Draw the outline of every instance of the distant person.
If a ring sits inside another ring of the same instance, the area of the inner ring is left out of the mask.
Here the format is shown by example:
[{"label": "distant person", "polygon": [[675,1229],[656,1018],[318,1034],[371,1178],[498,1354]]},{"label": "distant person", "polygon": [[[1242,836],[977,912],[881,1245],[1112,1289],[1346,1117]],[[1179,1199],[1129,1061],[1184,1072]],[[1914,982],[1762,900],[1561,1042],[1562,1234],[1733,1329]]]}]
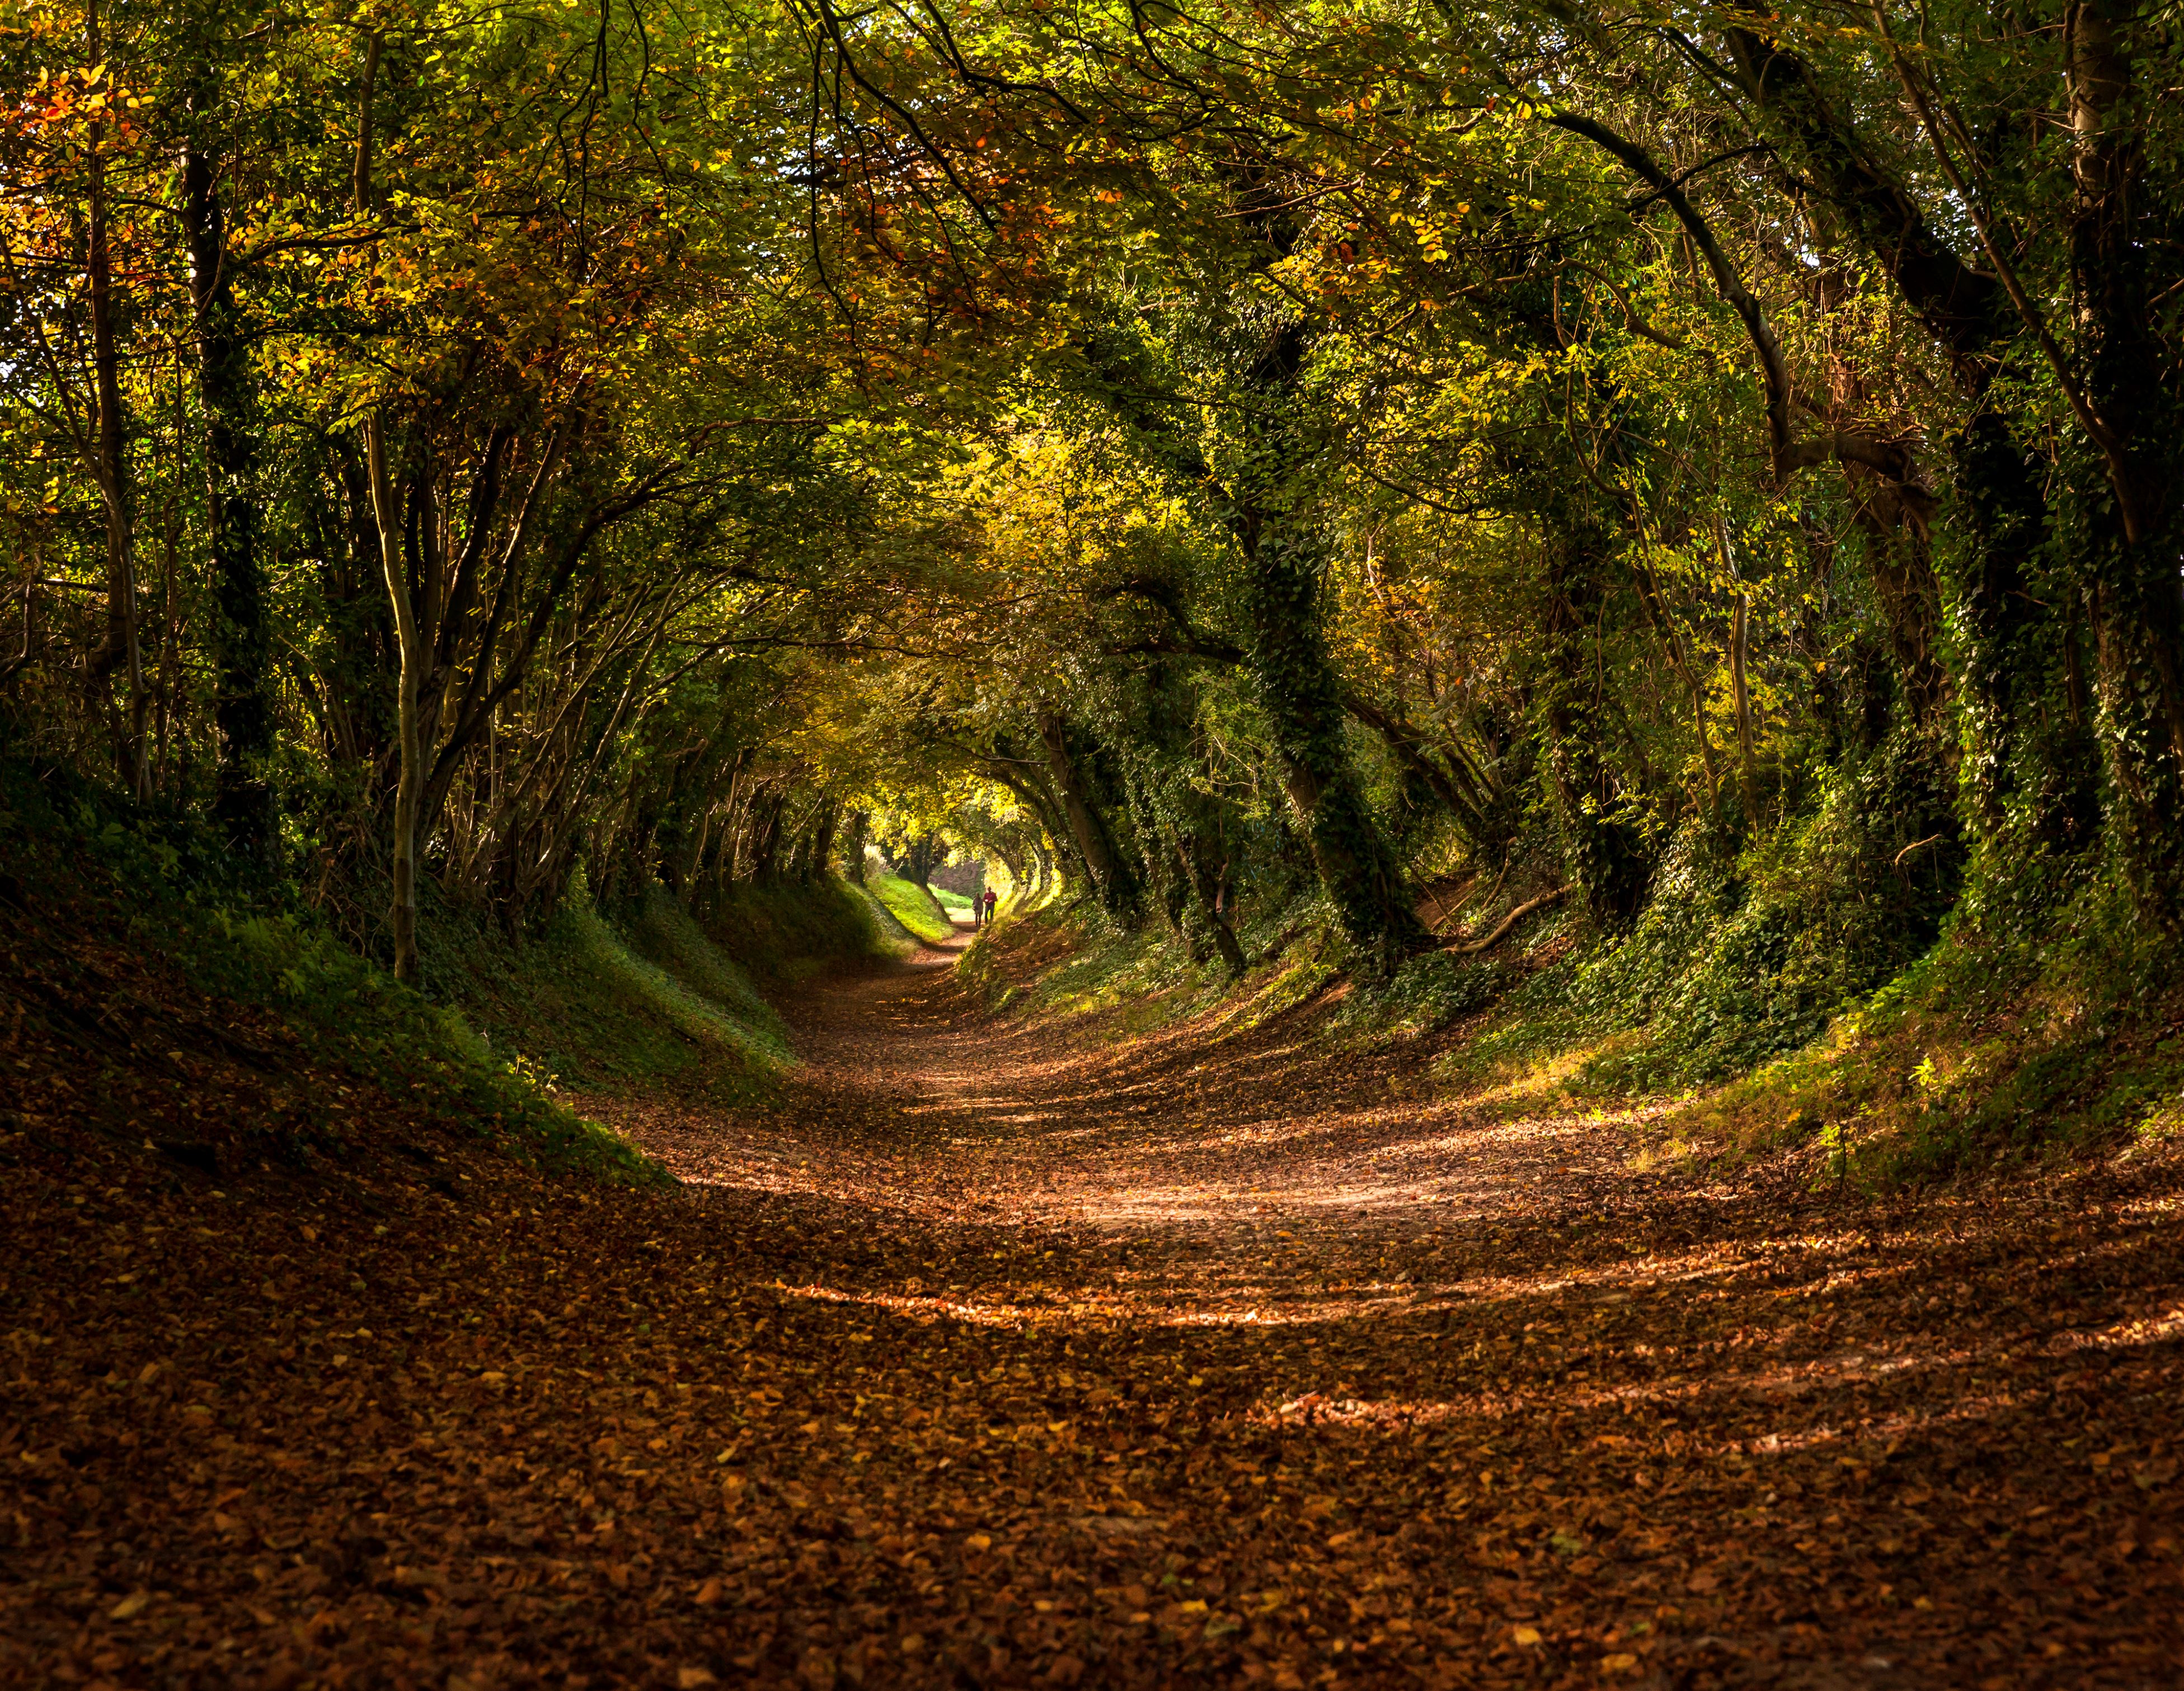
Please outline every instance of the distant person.
[{"label": "distant person", "polygon": [[997,901],[997,894],[993,889],[988,888],[973,909],[983,910],[983,921],[985,925],[991,925]]}]

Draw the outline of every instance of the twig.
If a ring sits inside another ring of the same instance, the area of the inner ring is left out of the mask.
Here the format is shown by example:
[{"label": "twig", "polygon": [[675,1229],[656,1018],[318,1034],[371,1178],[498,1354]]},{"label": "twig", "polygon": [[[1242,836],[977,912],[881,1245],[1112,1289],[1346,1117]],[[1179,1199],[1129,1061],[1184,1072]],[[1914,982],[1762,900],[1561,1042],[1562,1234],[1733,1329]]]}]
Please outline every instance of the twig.
[{"label": "twig", "polygon": [[1913,853],[1925,847],[1937,843],[1946,837],[1946,832],[1938,832],[1925,838],[1908,844],[1897,854],[1892,866],[1900,872],[1907,858]]},{"label": "twig", "polygon": [[1570,889],[1565,885],[1514,907],[1490,932],[1474,941],[1451,943],[1440,948],[1458,955],[1481,954],[1499,942],[1524,916],[1541,907],[1562,898]]},{"label": "twig", "polygon": [[[1439,937],[1441,925],[1454,910],[1470,902],[1468,887],[1475,884],[1475,875],[1463,890],[1465,896],[1450,904],[1439,907],[1429,928]],[[1485,897],[1485,902],[1490,904],[1498,894],[1506,879],[1512,855],[1505,853],[1505,860],[1495,882]]]}]

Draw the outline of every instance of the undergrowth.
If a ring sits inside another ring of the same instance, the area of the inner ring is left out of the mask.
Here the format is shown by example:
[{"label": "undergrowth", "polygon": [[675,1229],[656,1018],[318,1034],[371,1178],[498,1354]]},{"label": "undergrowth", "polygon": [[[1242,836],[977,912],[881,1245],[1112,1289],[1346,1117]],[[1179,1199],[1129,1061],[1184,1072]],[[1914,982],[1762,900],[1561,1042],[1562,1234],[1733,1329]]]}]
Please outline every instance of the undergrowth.
[{"label": "undergrowth", "polygon": [[[1569,908],[1543,909],[1487,954],[1429,953],[1379,983],[1351,974],[1349,951],[1321,900],[1306,897],[1245,911],[1239,924],[1252,965],[1240,981],[1184,958],[1158,924],[1120,932],[1085,903],[1035,916],[1036,935],[982,936],[960,967],[989,1005],[1025,1014],[1097,1017],[1103,1035],[1123,1038],[1183,1017],[1201,1016],[1217,1037],[1325,998],[1322,1037],[1368,1043],[1418,1041],[1434,1054],[1428,1089],[1496,1115],[1569,1109],[1624,1117],[1641,1100],[1651,1120],[1633,1154],[1650,1163],[1816,1143],[1825,1176],[1886,1183],[1924,1181],[2014,1156],[2121,1145],[2184,1132],[2184,977],[2174,941],[2145,930],[2114,875],[2081,872],[2068,898],[2010,902],[1982,882],[1962,887],[1947,862],[1897,872],[1902,848],[1862,820],[1886,811],[1869,787],[1897,777],[1880,758],[1755,852],[1695,823],[1675,837],[1638,921],[1623,936],[1589,933]],[[1458,927],[1485,928],[1514,898],[1495,893],[1458,917]]]},{"label": "undergrowth", "polygon": [[715,913],[710,936],[661,889],[605,915],[577,899],[524,941],[428,901],[420,917],[425,990],[404,987],[350,946],[283,880],[242,872],[201,822],[122,811],[102,790],[9,761],[0,765],[0,901],[60,915],[87,938],[102,932],[199,991],[275,1015],[313,1056],[432,1115],[494,1138],[524,1161],[614,1181],[651,1184],[666,1176],[616,1133],[581,1116],[557,1095],[560,1087],[664,1087],[735,1103],[767,1097],[789,1057],[783,1026],[753,979],[793,980],[814,968],[869,958],[888,949],[887,919],[864,894],[833,881],[745,890]]},{"label": "undergrowth", "polygon": [[1754,1146],[1816,1137],[1835,1176],[1886,1183],[1927,1178],[2012,1159],[2124,1144],[2176,1132],[2184,1103],[2184,986],[2174,939],[2148,930],[2116,879],[2103,875],[2041,921],[2013,926],[1970,898],[1939,945],[1841,1016],[1825,1037],[1689,1103],[1670,1125]]}]

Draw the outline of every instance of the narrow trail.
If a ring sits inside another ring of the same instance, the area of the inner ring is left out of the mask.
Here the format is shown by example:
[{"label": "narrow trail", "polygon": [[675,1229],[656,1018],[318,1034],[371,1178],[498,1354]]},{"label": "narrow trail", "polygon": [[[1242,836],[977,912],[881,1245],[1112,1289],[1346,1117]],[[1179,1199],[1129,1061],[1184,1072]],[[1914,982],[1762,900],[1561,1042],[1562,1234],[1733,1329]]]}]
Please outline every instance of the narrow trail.
[{"label": "narrow trail", "polygon": [[[898,971],[816,983],[788,1007],[807,1071],[799,1110],[760,1125],[692,1122],[652,1146],[694,1182],[922,1224],[919,1265],[835,1257],[816,1294],[1048,1341],[1027,1395],[1069,1414],[1110,1393],[1140,1424],[1086,1458],[1143,1516],[1147,1542],[1223,1549],[1170,1594],[1228,1615],[1239,1677],[1447,1682],[1628,1677],[1658,1683],[2170,1685],[2184,1680],[2175,1371],[2184,1326],[2176,1167],[2162,1164],[1917,1201],[1817,1196],[1779,1167],[1729,1185],[1637,1172],[1619,1127],[1588,1116],[1503,1117],[1417,1099],[1415,1056],[1332,1053],[1303,1020],[1221,1040],[1194,1024],[1120,1041],[980,1015],[947,976],[962,936]],[[1157,1479],[1133,1465],[1183,1417],[1192,1429]],[[1054,1340],[1084,1360],[1056,1370]]]},{"label": "narrow trail", "polygon": [[0,1266],[0,1683],[234,1686],[1114,1686],[2166,1687],[2184,1680],[2184,1488],[2177,1485],[2184,1220],[2175,1159],[2146,1155],[1982,1189],[1874,1204],[1764,1162],[1734,1182],[1639,1172],[1613,1121],[1499,1113],[1424,1095],[1414,1057],[1334,1050],[1303,1011],[1247,1032],[1187,1023],[1137,1036],[985,1015],[947,968],[962,937],[902,967],[808,982],[785,1005],[804,1064],[779,1104],[743,1111],[592,1099],[683,1179],[668,1195],[547,1184],[459,1140],[414,1147],[420,1166],[330,1188],[267,1171],[218,1189],[115,1149],[10,1152],[0,1230],[74,1243]]}]

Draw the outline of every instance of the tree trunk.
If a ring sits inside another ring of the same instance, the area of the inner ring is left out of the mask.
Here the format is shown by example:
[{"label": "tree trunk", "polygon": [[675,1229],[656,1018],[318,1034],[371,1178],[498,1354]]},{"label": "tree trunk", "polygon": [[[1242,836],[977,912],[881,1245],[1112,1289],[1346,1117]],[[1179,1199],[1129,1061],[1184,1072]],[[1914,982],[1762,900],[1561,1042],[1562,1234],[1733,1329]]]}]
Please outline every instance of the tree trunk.
[{"label": "tree trunk", "polygon": [[937,834],[928,832],[916,835],[911,842],[905,862],[905,877],[926,892],[929,899],[933,897],[929,883],[929,876],[939,857],[939,841]]},{"label": "tree trunk", "polygon": [[1876,476],[1855,471],[1851,476],[1856,520],[1864,537],[1867,574],[1882,617],[1897,676],[1901,719],[1906,727],[1938,742],[1946,736],[1946,714],[1953,690],[1940,655],[1942,633],[1940,592],[1923,524],[1907,509],[1899,491],[1885,487]]},{"label": "tree trunk", "polygon": [[1236,936],[1223,911],[1217,869],[1206,848],[1205,834],[1196,827],[1186,826],[1178,831],[1175,843],[1179,864],[1195,896],[1216,948],[1233,980],[1245,973],[1247,962]]},{"label": "tree trunk", "polygon": [[2068,53],[2076,190],[2070,248],[2086,398],[2112,439],[2074,453],[2077,509],[2070,540],[2093,631],[2096,672],[2122,862],[2147,914],[2165,926],[2184,926],[2184,594],[2180,592],[2174,487],[2184,467],[2184,412],[2164,380],[2164,348],[2148,295],[2148,255],[2159,236],[2154,218],[2135,207],[2144,171],[2142,125],[2130,32],[2147,27],[2129,0],[2087,0],[2070,9]]},{"label": "tree trunk", "polygon": [[276,837],[268,763],[273,747],[273,715],[270,695],[270,642],[259,556],[256,444],[250,408],[248,358],[229,271],[225,212],[212,159],[194,147],[183,154],[181,190],[197,332],[198,390],[205,419],[209,560],[214,587],[214,716],[220,746],[214,812],[232,848],[256,861],[269,861]]},{"label": "tree trunk", "polygon": [[1140,917],[1140,890],[1137,879],[1116,848],[1106,821],[1068,748],[1066,726],[1052,710],[1041,709],[1035,721],[1045,754],[1050,773],[1061,798],[1070,835],[1107,913],[1126,926],[1134,926]]},{"label": "tree trunk", "polygon": [[816,881],[825,878],[831,873],[831,858],[840,813],[838,802],[830,798],[823,801],[816,825],[805,870],[805,879]]},{"label": "tree trunk", "polygon": [[1153,893],[1171,934],[1185,937],[1184,915],[1189,896],[1188,882],[1177,871],[1168,832],[1155,793],[1149,790],[1151,781],[1157,778],[1157,765],[1151,758],[1142,760],[1154,766],[1139,773],[1126,771],[1123,786],[1137,847],[1141,886]]},{"label": "tree trunk", "polygon": [[[104,514],[107,559],[107,615],[104,637],[86,659],[86,673],[100,693],[116,669],[123,670],[126,691],[125,710],[112,717],[116,777],[139,802],[149,798],[149,764],[145,754],[147,708],[135,576],[131,491],[127,476],[125,423],[121,398],[103,151],[106,125],[95,119],[89,126],[86,177],[88,206],[87,270],[96,401],[94,468]],[[86,17],[89,64],[104,63],[98,2],[92,0]]]},{"label": "tree trunk", "polygon": [[845,878],[861,887],[866,884],[866,857],[869,839],[870,812],[859,808],[850,814],[844,848]]},{"label": "tree trunk", "polygon": [[1344,930],[1372,973],[1390,974],[1403,959],[1430,947],[1431,937],[1416,917],[1402,871],[1364,798],[1344,743],[1344,690],[1326,648],[1318,600],[1325,549],[1306,515],[1288,508],[1296,492],[1290,481],[1306,453],[1295,415],[1306,348],[1302,331],[1292,325],[1278,335],[1247,378],[1274,415],[1262,442],[1262,468],[1239,481],[1230,525],[1245,555],[1245,586],[1251,637],[1247,660],[1283,765],[1283,784],[1298,817],[1320,883]]},{"label": "tree trunk", "polygon": [[1750,834],[1756,838],[1760,828],[1753,716],[1747,670],[1749,610],[1749,596],[1739,592],[1734,606],[1730,652],[1733,700],[1739,748],[1741,798]]},{"label": "tree trunk", "polygon": [[406,577],[400,539],[401,515],[387,468],[382,419],[376,410],[365,420],[365,450],[374,515],[377,524],[382,567],[396,626],[399,661],[397,693],[398,780],[393,825],[391,924],[393,943],[393,971],[398,982],[415,984],[419,976],[416,926],[418,819],[424,774],[417,688],[426,659]]},{"label": "tree trunk", "polygon": [[770,883],[776,878],[782,820],[788,799],[786,789],[760,801],[760,815],[754,837],[750,878],[754,883]]},{"label": "tree trunk", "polygon": [[2048,712],[2039,702],[2059,690],[2073,701],[2078,688],[2075,619],[2042,604],[2029,575],[2045,537],[2046,501],[2038,477],[2043,469],[2024,451],[1997,411],[1983,405],[1950,444],[1964,535],[1956,592],[1961,657],[1958,667],[1958,699],[1967,731],[1961,779],[1973,819],[1982,835],[2007,851],[2014,837],[2066,855],[2086,849],[2098,835],[2099,750],[2082,709]]},{"label": "tree trunk", "polygon": [[[1245,659],[1273,731],[1284,780],[1321,886],[1369,972],[1390,973],[1405,957],[1430,948],[1433,938],[1417,920],[1401,869],[1359,789],[1344,743],[1344,692],[1326,649],[1317,604],[1323,548],[1308,528],[1309,515],[1292,510],[1296,475],[1312,456],[1300,414],[1307,338],[1301,325],[1292,322],[1276,331],[1244,375],[1259,420],[1252,464],[1228,488],[1219,486],[1195,443],[1127,396],[1134,385],[1123,365],[1088,342],[1087,359],[1108,376],[1107,398],[1123,418],[1159,443],[1177,476],[1210,489],[1225,507],[1224,520],[1245,555],[1245,584],[1252,639]],[[1287,207],[1247,191],[1240,209],[1247,222],[1279,253],[1293,251],[1301,230]]]},{"label": "tree trunk", "polygon": [[1606,541],[1584,514],[1551,497],[1547,503],[1548,597],[1540,702],[1568,877],[1582,890],[1588,912],[1596,922],[1608,929],[1625,926],[1635,915],[1649,878],[1642,842],[1630,824],[1613,814],[1616,797],[1602,753],[1609,731],[1597,681],[1595,620],[1603,588],[1600,561]]}]

